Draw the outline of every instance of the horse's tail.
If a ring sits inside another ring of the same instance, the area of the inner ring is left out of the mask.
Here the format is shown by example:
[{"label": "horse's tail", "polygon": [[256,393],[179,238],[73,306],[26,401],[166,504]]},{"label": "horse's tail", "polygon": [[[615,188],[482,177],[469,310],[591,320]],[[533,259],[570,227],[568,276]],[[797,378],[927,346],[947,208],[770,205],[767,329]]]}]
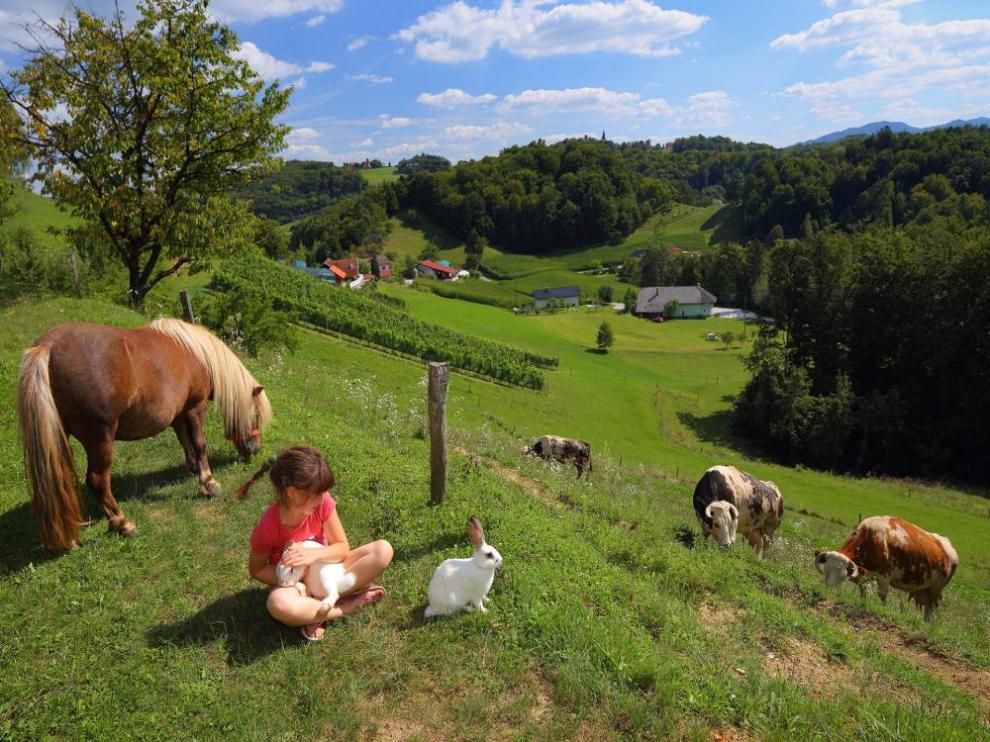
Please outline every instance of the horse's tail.
[{"label": "horse's tail", "polygon": [[50,348],[34,345],[23,354],[18,393],[18,412],[20,432],[28,478],[33,492],[33,514],[40,524],[43,543],[46,547],[67,550],[75,546],[82,521],[81,510],[71,449],[52,394],[49,371]]}]

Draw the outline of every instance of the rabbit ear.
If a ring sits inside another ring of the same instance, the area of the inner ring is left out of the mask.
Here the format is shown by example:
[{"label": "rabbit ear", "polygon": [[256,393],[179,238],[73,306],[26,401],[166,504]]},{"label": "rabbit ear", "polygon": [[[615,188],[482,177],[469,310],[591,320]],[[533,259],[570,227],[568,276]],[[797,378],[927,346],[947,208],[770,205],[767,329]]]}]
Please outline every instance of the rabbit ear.
[{"label": "rabbit ear", "polygon": [[472,543],[476,549],[481,548],[485,541],[483,528],[481,523],[473,514],[469,519],[469,536]]}]

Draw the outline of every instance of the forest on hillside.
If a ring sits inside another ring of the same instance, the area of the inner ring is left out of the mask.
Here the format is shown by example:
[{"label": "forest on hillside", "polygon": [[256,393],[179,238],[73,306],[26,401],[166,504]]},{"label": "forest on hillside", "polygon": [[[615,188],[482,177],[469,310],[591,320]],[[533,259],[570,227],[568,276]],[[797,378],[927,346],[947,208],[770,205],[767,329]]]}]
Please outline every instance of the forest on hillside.
[{"label": "forest on hillside", "polygon": [[501,248],[536,253],[621,239],[659,209],[674,201],[696,205],[720,201],[739,203],[743,235],[762,240],[777,227],[781,237],[800,237],[811,231],[835,227],[855,233],[876,225],[897,226],[954,214],[966,220],[985,219],[986,200],[990,195],[990,128],[962,127],[915,134],[893,134],[888,128],[866,138],[853,137],[833,144],[775,149],[767,145],[735,142],[725,137],[692,137],[675,140],[670,148],[648,142],[614,143],[592,139],[576,139],[548,145],[541,141],[504,150],[496,157],[488,157],[436,172],[420,172],[399,182],[401,204],[419,208],[451,232],[466,239],[472,231]]},{"label": "forest on hillside", "polygon": [[859,234],[826,232],[792,243],[780,241],[769,251],[768,299],[777,324],[764,326],[746,363],[752,377],[735,403],[734,425],[774,459],[832,470],[937,477],[982,481],[972,464],[990,457],[990,438],[984,432],[990,409],[990,229],[945,219],[898,229],[878,227]]},{"label": "forest on hillside", "polygon": [[339,166],[326,162],[289,160],[273,174],[246,184],[233,193],[235,197],[250,200],[252,212],[284,224],[328,206],[342,197],[363,191],[367,188],[367,183],[357,168],[352,166]]}]

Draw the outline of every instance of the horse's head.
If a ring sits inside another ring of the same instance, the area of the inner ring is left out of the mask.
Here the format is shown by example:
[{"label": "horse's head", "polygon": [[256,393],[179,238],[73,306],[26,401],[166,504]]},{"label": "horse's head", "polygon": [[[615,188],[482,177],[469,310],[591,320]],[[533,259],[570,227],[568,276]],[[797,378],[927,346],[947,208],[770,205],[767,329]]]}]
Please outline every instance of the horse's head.
[{"label": "horse's head", "polygon": [[232,433],[227,436],[235,445],[239,454],[244,461],[248,461],[261,450],[261,427],[269,422],[271,415],[271,410],[269,402],[262,386],[256,386],[252,392],[252,410],[249,430],[242,433]]}]

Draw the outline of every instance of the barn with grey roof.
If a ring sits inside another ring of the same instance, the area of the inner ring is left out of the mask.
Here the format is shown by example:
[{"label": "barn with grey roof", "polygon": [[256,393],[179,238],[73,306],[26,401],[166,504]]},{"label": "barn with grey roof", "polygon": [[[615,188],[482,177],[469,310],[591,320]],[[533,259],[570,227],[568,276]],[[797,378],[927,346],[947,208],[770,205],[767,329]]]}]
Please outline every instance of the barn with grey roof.
[{"label": "barn with grey roof", "polygon": [[643,316],[665,316],[665,307],[672,301],[677,301],[677,309],[670,318],[705,318],[711,316],[716,297],[700,286],[688,286],[647,287],[640,290],[637,299],[635,314]]}]

